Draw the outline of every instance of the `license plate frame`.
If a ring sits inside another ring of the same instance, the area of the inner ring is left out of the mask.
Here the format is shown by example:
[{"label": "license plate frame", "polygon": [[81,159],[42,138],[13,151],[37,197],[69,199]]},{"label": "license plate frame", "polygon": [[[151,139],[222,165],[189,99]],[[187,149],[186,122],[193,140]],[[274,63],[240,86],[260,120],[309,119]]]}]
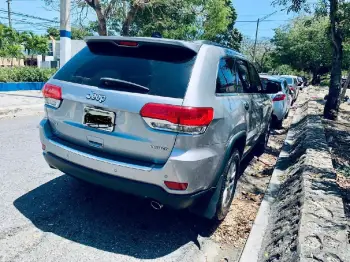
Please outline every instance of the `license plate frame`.
[{"label": "license plate frame", "polygon": [[115,120],[116,116],[115,112],[113,112],[97,108],[86,106],[85,108],[84,106],[83,121],[83,125],[92,128],[109,132],[113,132],[115,125]]}]

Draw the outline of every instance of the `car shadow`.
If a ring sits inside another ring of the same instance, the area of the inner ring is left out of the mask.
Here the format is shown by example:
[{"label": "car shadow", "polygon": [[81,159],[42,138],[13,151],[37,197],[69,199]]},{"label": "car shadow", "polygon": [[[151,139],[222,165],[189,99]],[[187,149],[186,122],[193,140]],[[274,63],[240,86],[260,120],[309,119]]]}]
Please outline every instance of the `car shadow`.
[{"label": "car shadow", "polygon": [[39,229],[45,232],[50,232],[66,239],[101,250],[130,256],[141,259],[152,259],[162,257],[171,253],[188,243],[192,242],[199,247],[197,238],[199,233],[203,236],[210,236],[215,230],[217,226],[186,211],[177,211],[164,208],[160,211],[152,210],[149,201],[96,186],[79,181],[66,175],[62,175],[42,185],[22,196],[14,201],[14,206]]}]

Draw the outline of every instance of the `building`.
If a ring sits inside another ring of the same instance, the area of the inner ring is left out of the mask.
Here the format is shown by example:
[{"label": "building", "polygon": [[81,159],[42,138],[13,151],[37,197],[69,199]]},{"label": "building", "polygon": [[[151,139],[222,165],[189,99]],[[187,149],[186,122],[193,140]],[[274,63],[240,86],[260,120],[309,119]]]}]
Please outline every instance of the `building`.
[{"label": "building", "polygon": [[[58,41],[51,39],[53,40],[49,40],[49,50],[47,56],[44,57],[45,61],[42,61],[42,56],[37,56],[38,62],[38,67],[45,68],[50,68],[59,67],[60,53],[60,43],[59,39]],[[76,54],[82,49],[86,46],[86,44],[84,40],[71,40],[71,57],[72,57]]]}]

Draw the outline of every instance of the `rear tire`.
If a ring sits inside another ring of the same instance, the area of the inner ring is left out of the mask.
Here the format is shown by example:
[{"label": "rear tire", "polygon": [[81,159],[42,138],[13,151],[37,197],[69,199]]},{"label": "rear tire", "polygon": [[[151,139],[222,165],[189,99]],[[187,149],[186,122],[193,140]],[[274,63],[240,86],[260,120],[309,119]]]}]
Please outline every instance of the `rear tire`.
[{"label": "rear tire", "polygon": [[278,129],[282,128],[283,124],[283,119],[281,120],[276,120],[275,123],[274,122],[276,128]]},{"label": "rear tire", "polygon": [[266,148],[267,148],[267,144],[269,139],[271,126],[271,121],[270,121],[267,128],[263,134],[261,134],[258,143],[256,145],[255,151],[258,156],[263,154],[264,153]]},{"label": "rear tire", "polygon": [[289,115],[289,111],[290,113],[289,109],[284,118],[287,119]]},{"label": "rear tire", "polygon": [[218,201],[216,207],[216,211],[213,220],[220,221],[224,220],[228,213],[235,193],[238,179],[239,175],[240,159],[240,155],[238,149],[234,149],[230,158],[227,162],[222,175],[223,176],[222,183],[217,186],[221,186],[220,193]]}]

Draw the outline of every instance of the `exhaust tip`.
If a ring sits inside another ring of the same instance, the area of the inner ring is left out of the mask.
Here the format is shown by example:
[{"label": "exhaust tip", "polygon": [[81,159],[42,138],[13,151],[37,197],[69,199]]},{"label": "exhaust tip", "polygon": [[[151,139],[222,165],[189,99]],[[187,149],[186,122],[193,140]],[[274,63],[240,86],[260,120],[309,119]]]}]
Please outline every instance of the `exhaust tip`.
[{"label": "exhaust tip", "polygon": [[163,204],[159,203],[160,202],[154,201],[152,200],[150,203],[151,207],[156,210],[161,210],[163,208]]}]

